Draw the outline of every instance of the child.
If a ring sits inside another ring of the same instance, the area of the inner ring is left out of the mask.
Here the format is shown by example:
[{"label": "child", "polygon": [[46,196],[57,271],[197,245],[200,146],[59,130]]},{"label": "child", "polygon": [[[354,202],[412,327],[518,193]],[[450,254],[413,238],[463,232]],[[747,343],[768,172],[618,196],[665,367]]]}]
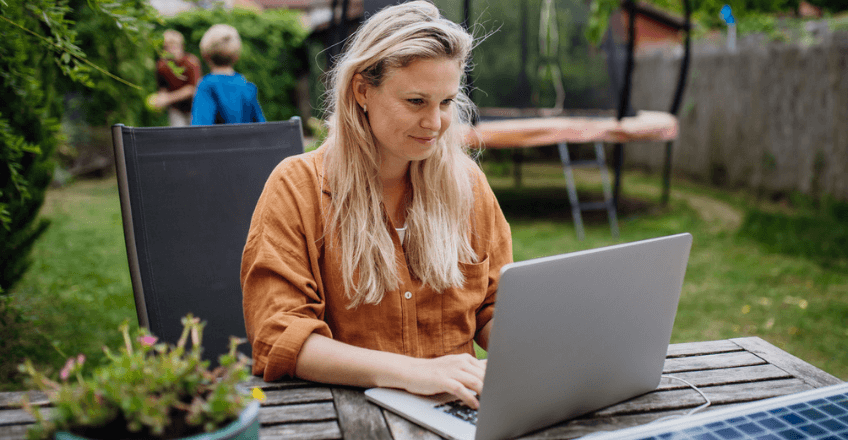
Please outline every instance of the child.
[{"label": "child", "polygon": [[[185,126],[190,125],[191,117],[192,100],[201,75],[201,69],[200,62],[195,55],[184,52],[184,37],[180,32],[173,30],[166,30],[163,35],[163,44],[166,55],[157,62],[157,82],[159,89],[152,104],[156,108],[168,108],[169,122],[170,126]],[[171,60],[174,65],[182,69],[180,73],[173,71]]]},{"label": "child", "polygon": [[201,55],[209,66],[211,72],[202,78],[197,88],[192,107],[192,125],[209,125],[219,123],[235,123],[266,122],[257,98],[257,87],[235,71],[233,67],[241,53],[241,39],[236,29],[231,26],[223,24],[215,24],[205,33],[200,42]]}]

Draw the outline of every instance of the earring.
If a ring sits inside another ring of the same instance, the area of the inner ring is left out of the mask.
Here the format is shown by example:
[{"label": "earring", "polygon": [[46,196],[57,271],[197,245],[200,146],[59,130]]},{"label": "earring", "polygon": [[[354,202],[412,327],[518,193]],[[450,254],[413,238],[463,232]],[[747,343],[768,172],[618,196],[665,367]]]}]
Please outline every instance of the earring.
[{"label": "earring", "polygon": [[367,114],[367,104],[363,104],[362,109],[363,107],[363,112]]}]

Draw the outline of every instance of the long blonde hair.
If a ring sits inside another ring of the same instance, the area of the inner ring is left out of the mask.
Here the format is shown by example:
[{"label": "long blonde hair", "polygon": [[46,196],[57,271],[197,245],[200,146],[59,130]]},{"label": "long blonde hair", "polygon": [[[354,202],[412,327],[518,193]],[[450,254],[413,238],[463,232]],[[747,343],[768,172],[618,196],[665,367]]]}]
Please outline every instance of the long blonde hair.
[{"label": "long blonde hair", "polygon": [[[352,84],[355,75],[361,73],[370,86],[379,87],[388,73],[420,59],[454,59],[464,72],[473,44],[473,37],[460,26],[441,17],[437,8],[426,1],[414,1],[383,9],[365,22],[353,36],[330,74],[327,101],[329,134],[325,142],[324,172],[332,195],[326,221],[327,243],[341,248],[341,268],[345,292],[350,300],[349,307],[379,303],[386,292],[396,289],[400,282],[397,258],[382,206],[382,184],[378,176],[381,160],[366,115],[355,100]],[[458,266],[458,262],[477,262],[477,257],[470,244],[469,228],[473,199],[474,184],[469,165],[472,161],[468,156],[462,139],[475,107],[461,90],[454,102],[453,121],[439,140],[435,151],[429,158],[410,164],[410,174],[413,196],[407,212],[406,255],[411,274],[437,291],[464,284],[464,277]]]}]

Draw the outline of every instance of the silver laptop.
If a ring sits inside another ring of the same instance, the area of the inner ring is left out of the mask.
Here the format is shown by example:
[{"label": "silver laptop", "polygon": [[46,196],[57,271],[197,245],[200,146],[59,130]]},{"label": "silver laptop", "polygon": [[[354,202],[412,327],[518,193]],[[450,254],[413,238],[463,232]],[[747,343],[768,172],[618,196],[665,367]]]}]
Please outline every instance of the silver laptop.
[{"label": "silver laptop", "polygon": [[480,400],[480,409],[476,412],[460,404],[451,395],[419,396],[393,389],[374,388],[364,391],[369,400],[448,438],[458,440],[493,440],[511,438],[573,418],[654,390],[659,384],[692,242],[691,234],[684,233],[665,237],[513,263],[502,267],[495,317],[490,337],[485,385]]}]

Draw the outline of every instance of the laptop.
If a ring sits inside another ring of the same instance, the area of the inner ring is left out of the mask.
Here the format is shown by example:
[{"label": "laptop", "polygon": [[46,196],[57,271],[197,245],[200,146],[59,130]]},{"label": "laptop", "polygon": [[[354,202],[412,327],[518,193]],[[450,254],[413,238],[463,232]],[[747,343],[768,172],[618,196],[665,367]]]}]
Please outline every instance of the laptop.
[{"label": "laptop", "polygon": [[659,385],[692,241],[690,233],[674,235],[508,264],[501,271],[496,310],[490,337],[486,375],[479,411],[470,410],[451,395],[421,396],[394,389],[372,388],[364,391],[368,400],[443,436],[455,440],[494,440],[511,438],[592,412],[654,390]]}]

